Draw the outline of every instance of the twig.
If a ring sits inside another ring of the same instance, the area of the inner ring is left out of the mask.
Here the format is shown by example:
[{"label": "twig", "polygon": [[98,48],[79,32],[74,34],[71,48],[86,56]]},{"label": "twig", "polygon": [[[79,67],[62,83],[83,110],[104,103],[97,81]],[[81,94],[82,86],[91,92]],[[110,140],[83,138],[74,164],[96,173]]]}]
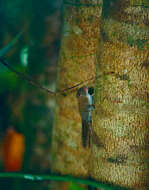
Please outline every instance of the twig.
[{"label": "twig", "polygon": [[[56,92],[54,92],[48,89],[43,87],[43,86],[36,82],[30,77],[16,70],[9,64],[7,62],[5,59],[0,57],[0,62],[10,70],[16,74],[20,77],[27,81],[27,82],[33,86],[37,87],[42,90],[48,93],[53,96],[56,96],[58,94],[66,94],[64,93],[73,89],[77,88],[77,87],[82,85],[89,81],[94,80],[95,80],[95,77],[93,77],[93,76],[86,80],[78,83],[73,86],[66,88],[62,90],[60,90]],[[112,74],[116,74],[113,72],[107,72],[109,73],[104,73],[104,75]],[[96,78],[98,78],[102,77],[102,75],[98,75],[97,77],[96,75]]]},{"label": "twig", "polygon": [[81,7],[81,6],[86,7],[96,7],[101,6],[101,2],[100,5],[98,1],[96,4],[88,3],[86,3],[82,4],[84,3],[75,3],[77,2],[74,3],[70,1],[66,0],[63,0],[63,3],[67,5]]},{"label": "twig", "polygon": [[79,86],[80,86],[85,83],[91,80],[94,80],[95,78],[96,77],[92,77],[88,79],[75,85],[71,87],[65,88],[67,89],[60,90],[59,93],[63,93],[67,91],[71,90]]},{"label": "twig", "polygon": [[34,86],[40,88],[42,90],[43,90],[52,95],[56,95],[56,93],[48,89],[43,87],[39,84],[38,83],[33,81],[29,76],[22,74],[24,73],[19,72],[16,70],[11,66],[9,66],[11,65],[7,63],[7,61],[2,58],[0,58],[0,62],[10,70],[15,73],[20,77],[27,81],[29,81],[27,82]]},{"label": "twig", "polygon": [[48,89],[43,87],[43,86],[36,82],[30,77],[16,70],[11,66],[7,62],[5,59],[0,57],[0,62],[10,70],[16,74],[20,77],[27,81],[27,82],[33,86],[37,87],[42,90],[43,90],[51,95],[56,96],[58,94],[63,94],[65,92],[75,88],[85,83],[86,82],[94,79],[94,77],[91,77],[91,78],[77,84],[71,87],[69,87],[65,89],[58,91],[57,93],[52,91]]},{"label": "twig", "polygon": [[47,175],[35,175],[31,174],[15,173],[10,173],[6,172],[4,173],[0,173],[0,178],[14,178],[27,180],[36,181],[59,181],[70,182],[74,182],[87,185],[94,187],[103,189],[104,190],[131,190],[128,188],[122,187],[111,185],[113,184],[106,184],[102,182],[86,179],[79,178],[67,175],[61,176],[63,175],[53,175],[55,174]]},{"label": "twig", "polygon": [[18,41],[22,35],[23,35],[25,30],[23,30],[18,34],[17,34],[15,38],[8,43],[8,45],[1,49],[0,50],[0,57],[4,57],[14,46]]}]

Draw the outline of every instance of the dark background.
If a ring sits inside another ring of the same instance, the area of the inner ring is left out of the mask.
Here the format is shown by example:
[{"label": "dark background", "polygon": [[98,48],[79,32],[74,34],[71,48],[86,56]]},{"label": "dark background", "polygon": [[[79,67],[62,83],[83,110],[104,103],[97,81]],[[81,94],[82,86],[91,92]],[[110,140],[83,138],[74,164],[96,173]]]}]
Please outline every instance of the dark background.
[{"label": "dark background", "polygon": [[[63,8],[61,0],[13,0],[0,0],[0,50],[10,43],[20,31],[24,31],[24,33],[11,50],[5,55],[7,62],[18,71],[30,76],[34,81],[55,92],[56,86],[57,67],[60,43],[61,31]],[[25,152],[21,172],[44,174],[50,173],[50,149],[51,135],[53,120],[53,116],[55,105],[55,101],[49,95],[49,94],[37,88],[32,86],[26,81],[9,70],[0,63],[0,141],[1,145],[0,150],[0,173],[5,171],[2,158],[2,145],[9,128],[13,127],[15,131],[24,135],[25,139]],[[1,179],[0,182],[0,189],[16,189],[37,189],[35,190],[49,189],[49,182],[31,182],[19,180]]]}]

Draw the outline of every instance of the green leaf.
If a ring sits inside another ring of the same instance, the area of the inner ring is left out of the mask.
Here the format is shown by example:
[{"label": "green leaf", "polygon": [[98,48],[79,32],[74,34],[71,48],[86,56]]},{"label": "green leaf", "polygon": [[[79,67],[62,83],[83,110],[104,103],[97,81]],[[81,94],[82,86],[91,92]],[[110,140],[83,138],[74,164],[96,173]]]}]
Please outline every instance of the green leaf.
[{"label": "green leaf", "polygon": [[16,87],[17,89],[18,81],[18,80],[14,73],[7,71],[9,72],[5,72],[4,74],[4,72],[0,74],[0,93],[4,92],[8,90],[11,91],[15,89]]},{"label": "green leaf", "polygon": [[84,190],[86,189],[82,187],[76,183],[72,182],[70,182],[69,189],[70,190]]}]

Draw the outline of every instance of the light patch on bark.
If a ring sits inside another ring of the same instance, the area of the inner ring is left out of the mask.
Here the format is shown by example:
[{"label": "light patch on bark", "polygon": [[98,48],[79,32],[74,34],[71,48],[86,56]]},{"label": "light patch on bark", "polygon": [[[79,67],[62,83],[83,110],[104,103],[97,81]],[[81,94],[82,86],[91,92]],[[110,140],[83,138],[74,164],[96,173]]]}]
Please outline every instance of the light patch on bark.
[{"label": "light patch on bark", "polygon": [[[73,86],[80,82],[87,80],[91,77],[95,77],[95,72],[96,54],[98,43],[100,31],[100,25],[101,7],[95,6],[95,2],[89,1],[89,3],[93,3],[94,6],[85,6],[84,7],[82,3],[80,7],[76,6],[65,5],[64,18],[64,24],[59,63],[59,71],[58,90],[65,89]],[[90,150],[89,148],[83,148],[81,141],[81,118],[79,113],[78,102],[76,95],[78,89],[76,89],[69,92],[64,95],[58,95],[56,99],[57,99],[56,115],[55,125],[53,134],[52,153],[52,157],[51,166],[53,171],[63,174],[70,174],[78,176],[88,176],[88,165]],[[91,81],[86,82],[86,85],[93,86],[93,80],[89,80]]]}]

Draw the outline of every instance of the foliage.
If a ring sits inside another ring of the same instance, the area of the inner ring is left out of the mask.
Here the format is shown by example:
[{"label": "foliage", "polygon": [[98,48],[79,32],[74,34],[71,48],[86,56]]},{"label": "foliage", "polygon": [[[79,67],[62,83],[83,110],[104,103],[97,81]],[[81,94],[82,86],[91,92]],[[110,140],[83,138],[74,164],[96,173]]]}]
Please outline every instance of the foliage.
[{"label": "foliage", "polygon": [[72,182],[70,182],[69,189],[70,190],[85,190],[85,189],[81,187],[81,186],[76,183]]}]

